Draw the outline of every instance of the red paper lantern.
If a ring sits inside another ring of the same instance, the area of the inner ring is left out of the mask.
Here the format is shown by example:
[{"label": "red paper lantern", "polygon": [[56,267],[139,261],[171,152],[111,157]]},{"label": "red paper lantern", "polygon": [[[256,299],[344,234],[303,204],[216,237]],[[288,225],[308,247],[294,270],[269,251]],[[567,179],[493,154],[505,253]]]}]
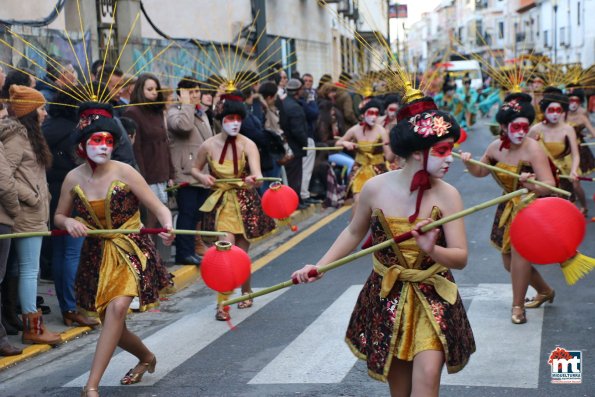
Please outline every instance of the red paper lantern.
[{"label": "red paper lantern", "polygon": [[229,292],[242,285],[248,278],[251,272],[251,263],[250,258],[247,253],[240,248],[228,242],[218,241],[215,245],[209,248],[203,257],[200,268],[202,278],[207,286],[212,289],[219,292]]},{"label": "red paper lantern", "polygon": [[535,264],[545,264],[560,263],[574,256],[586,233],[586,222],[582,213],[568,200],[553,197],[539,198],[518,212],[510,227],[510,236],[512,245],[522,257]]},{"label": "red paper lantern", "polygon": [[270,217],[276,219],[285,219],[290,217],[292,213],[296,210],[299,204],[299,199],[296,193],[292,188],[277,182],[271,184],[261,199],[263,211]]}]

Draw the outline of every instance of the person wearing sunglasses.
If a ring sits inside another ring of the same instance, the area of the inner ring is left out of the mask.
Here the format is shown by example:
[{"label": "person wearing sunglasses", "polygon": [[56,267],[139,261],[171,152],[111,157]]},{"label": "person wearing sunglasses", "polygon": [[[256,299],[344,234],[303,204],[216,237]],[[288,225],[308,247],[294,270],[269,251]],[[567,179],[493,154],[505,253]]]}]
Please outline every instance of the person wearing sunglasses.
[{"label": "person wearing sunglasses", "polygon": [[578,180],[580,160],[579,147],[574,129],[564,120],[569,109],[569,98],[560,89],[553,87],[547,87],[544,91],[544,95],[539,104],[544,116],[544,120],[530,128],[529,136],[537,140],[541,145],[550,159],[555,165],[559,174],[569,176],[571,179],[560,179],[560,186],[565,190],[572,191],[571,201],[578,200],[579,209],[586,217],[587,207],[585,193]]},{"label": "person wearing sunglasses", "polygon": [[363,121],[350,128],[336,143],[337,146],[342,146],[348,151],[356,151],[355,162],[349,177],[348,195],[352,195],[354,200],[352,213],[355,213],[359,195],[366,181],[375,176],[384,173],[389,169],[387,163],[395,160],[395,155],[391,150],[388,143],[389,139],[386,129],[376,122],[383,107],[382,103],[375,99],[371,99],[366,102],[362,109]]},{"label": "person wearing sunglasses", "polygon": [[[490,171],[483,167],[470,163],[471,153],[460,153],[465,165],[471,175],[477,177],[484,177],[491,174],[507,194],[524,186],[539,196],[548,194],[549,190],[527,182],[528,177],[554,186],[555,181],[550,168],[547,157],[536,141],[532,139],[526,139],[531,124],[535,118],[535,111],[531,103],[531,96],[523,93],[514,93],[508,95],[496,115],[496,119],[500,126],[500,138],[489,144],[480,161],[521,175],[519,180],[502,173]],[[497,208],[490,238],[493,245],[501,251],[504,268],[511,273],[512,289],[512,310],[511,321],[515,324],[527,323],[525,308],[537,308],[547,301],[553,302],[555,293],[552,287],[548,285],[537,270],[515,250],[510,241],[509,228],[521,203],[521,196],[500,204]],[[529,284],[539,293],[526,304],[525,298]]]}]

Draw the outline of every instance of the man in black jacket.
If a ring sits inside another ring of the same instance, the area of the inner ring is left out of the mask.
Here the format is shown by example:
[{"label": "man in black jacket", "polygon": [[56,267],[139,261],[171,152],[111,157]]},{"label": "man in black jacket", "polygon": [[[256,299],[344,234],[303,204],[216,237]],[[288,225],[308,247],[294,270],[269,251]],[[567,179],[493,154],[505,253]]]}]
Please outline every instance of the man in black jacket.
[{"label": "man in black jacket", "polygon": [[[294,158],[284,165],[287,176],[289,186],[300,196],[302,180],[302,158],[306,154],[302,148],[308,144],[307,121],[306,116],[303,108],[297,99],[301,96],[302,84],[299,79],[290,79],[286,86],[287,96],[283,101],[284,118],[282,116],[282,128],[285,133],[288,143],[294,154]],[[300,198],[300,209],[307,207]]]}]

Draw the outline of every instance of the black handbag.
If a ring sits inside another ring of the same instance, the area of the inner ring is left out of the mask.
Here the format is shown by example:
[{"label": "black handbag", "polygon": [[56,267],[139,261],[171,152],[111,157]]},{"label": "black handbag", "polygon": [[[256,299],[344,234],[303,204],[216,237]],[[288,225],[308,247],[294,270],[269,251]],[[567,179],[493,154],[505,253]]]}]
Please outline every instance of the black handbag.
[{"label": "black handbag", "polygon": [[265,129],[264,131],[267,136],[269,153],[283,157],[286,153],[284,146],[284,142],[282,137],[273,131]]}]

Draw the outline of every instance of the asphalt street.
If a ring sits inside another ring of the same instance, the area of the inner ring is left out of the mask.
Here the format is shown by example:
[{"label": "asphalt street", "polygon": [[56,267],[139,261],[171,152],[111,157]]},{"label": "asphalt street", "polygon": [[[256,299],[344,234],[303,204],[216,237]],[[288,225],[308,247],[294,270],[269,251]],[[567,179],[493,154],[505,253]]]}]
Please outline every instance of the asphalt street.
[{"label": "asphalt street", "polygon": [[[255,300],[254,308],[245,310],[231,309],[233,331],[226,323],[214,321],[215,295],[199,281],[163,303],[159,311],[130,315],[129,327],[138,333],[157,354],[157,368],[155,374],[147,374],[138,386],[119,386],[119,380],[136,360],[126,353],[117,351],[103,379],[100,392],[104,396],[388,396],[388,385],[369,379],[365,364],[352,356],[343,341],[346,324],[358,293],[371,270],[370,258],[362,258],[329,273],[316,284],[295,286]],[[442,374],[441,397],[498,396],[538,397],[547,396],[595,396],[595,287],[595,271],[573,286],[567,286],[558,265],[539,266],[539,270],[556,291],[555,302],[527,312],[528,324],[514,326],[510,320],[511,290],[509,274],[503,268],[499,252],[490,245],[489,236],[495,208],[468,216],[466,223],[470,254],[467,267],[454,273],[475,334],[477,349],[466,369],[455,375]],[[94,332],[60,346],[44,354],[0,372],[0,396],[78,396],[87,376],[99,331]],[[342,211],[307,228],[282,245],[272,245],[261,254],[267,255],[266,263],[253,274],[253,285],[257,290],[289,279],[291,272],[306,263],[315,263],[348,223],[350,211]],[[501,191],[491,177],[476,179],[467,174],[459,161],[455,160],[446,179],[460,190],[467,207],[500,195]],[[553,384],[548,356],[558,346],[570,351],[581,351],[581,384]],[[469,132],[469,138],[462,148],[478,158],[492,138],[484,122]],[[595,223],[590,222],[580,251],[595,258]],[[591,215],[595,215],[594,201],[595,183],[584,182]]]}]

